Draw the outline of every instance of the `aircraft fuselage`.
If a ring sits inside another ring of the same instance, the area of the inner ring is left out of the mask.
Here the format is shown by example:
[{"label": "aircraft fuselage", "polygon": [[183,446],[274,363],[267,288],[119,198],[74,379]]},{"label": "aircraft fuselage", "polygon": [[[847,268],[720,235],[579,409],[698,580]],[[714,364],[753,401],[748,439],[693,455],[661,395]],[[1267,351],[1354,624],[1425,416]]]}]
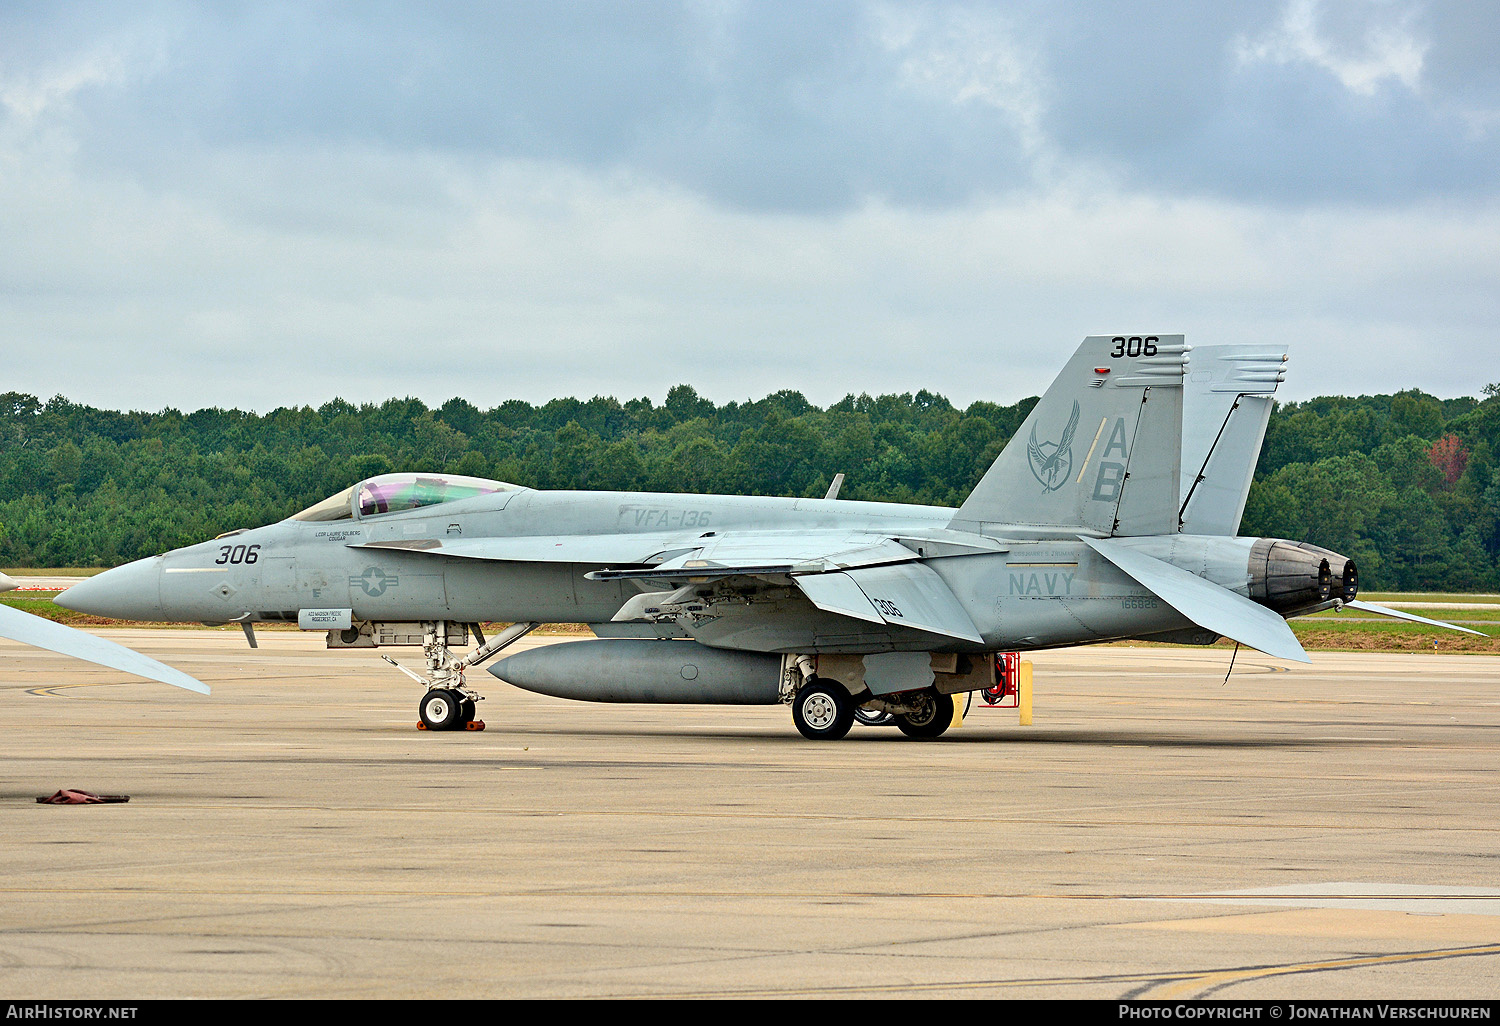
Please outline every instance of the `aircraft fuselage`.
[{"label": "aircraft fuselage", "polygon": [[[900,537],[947,584],[974,622],[983,644],[944,639],[892,623],[851,628],[848,619],[820,613],[795,593],[758,601],[806,606],[798,627],[767,627],[755,614],[754,604],[704,623],[689,634],[707,645],[761,651],[1018,650],[1196,630],[1188,620],[1079,540],[1077,531],[1009,525],[972,539],[996,551],[978,553],[963,545],[965,533],[947,529],[954,510],[942,507],[816,499],[648,493],[517,490],[407,511],[335,521],[288,520],[167,552],[111,570],[64,593],[63,603],[120,619],[193,622],[296,621],[300,609],[349,609],[354,621],[530,621],[605,624],[639,589],[629,580],[589,580],[586,574],[692,549],[722,531],[753,529],[775,547],[780,531],[789,539],[830,532],[856,538]],[[1186,558],[1210,580],[1244,595],[1248,586],[1247,558],[1255,539],[1172,537],[1168,560]],[[436,556],[425,549],[501,541],[516,545],[516,560]]]}]

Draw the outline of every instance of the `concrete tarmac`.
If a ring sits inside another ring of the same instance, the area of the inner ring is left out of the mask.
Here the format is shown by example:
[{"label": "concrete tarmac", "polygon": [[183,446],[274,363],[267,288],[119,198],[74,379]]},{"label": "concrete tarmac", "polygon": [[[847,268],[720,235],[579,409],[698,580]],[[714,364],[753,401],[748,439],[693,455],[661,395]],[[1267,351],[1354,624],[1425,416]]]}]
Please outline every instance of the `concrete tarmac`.
[{"label": "concrete tarmac", "polygon": [[[963,726],[930,743],[859,725],[842,743],[804,742],[785,708],[594,706],[529,695],[477,673],[487,731],[437,735],[415,729],[418,688],[370,651],[325,652],[320,635],[263,632],[256,652],[235,631],[102,631],[213,685],[209,699],[12,643],[0,643],[0,725],[7,739],[0,794],[0,989],[9,999],[555,997],[1500,998],[1500,661],[1491,656],[1318,654],[1308,667],[1242,651],[1226,685],[1227,649],[1098,648],[1036,654],[1035,726],[1018,727],[1014,710],[972,708]],[[62,787],[131,795],[129,804],[60,807],[34,801]]]}]

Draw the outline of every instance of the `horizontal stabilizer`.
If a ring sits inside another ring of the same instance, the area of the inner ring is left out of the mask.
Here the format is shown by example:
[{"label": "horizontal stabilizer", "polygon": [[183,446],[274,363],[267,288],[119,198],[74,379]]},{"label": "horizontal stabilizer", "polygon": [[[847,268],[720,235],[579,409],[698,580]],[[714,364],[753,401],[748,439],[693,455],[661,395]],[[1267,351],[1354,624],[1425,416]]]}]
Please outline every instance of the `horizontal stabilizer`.
[{"label": "horizontal stabilizer", "polygon": [[1351,600],[1344,603],[1345,608],[1351,608],[1381,615],[1477,635],[1483,637],[1488,637],[1482,632],[1414,614],[1359,600]]},{"label": "horizontal stabilizer", "polygon": [[118,644],[82,631],[0,604],[0,637],[6,638],[203,694],[211,693],[208,686],[180,671]]},{"label": "horizontal stabilizer", "polygon": [[1144,554],[1117,540],[1084,538],[1086,543],[1193,623],[1272,656],[1303,662],[1311,662],[1285,620],[1273,611],[1229,590],[1161,560]]}]

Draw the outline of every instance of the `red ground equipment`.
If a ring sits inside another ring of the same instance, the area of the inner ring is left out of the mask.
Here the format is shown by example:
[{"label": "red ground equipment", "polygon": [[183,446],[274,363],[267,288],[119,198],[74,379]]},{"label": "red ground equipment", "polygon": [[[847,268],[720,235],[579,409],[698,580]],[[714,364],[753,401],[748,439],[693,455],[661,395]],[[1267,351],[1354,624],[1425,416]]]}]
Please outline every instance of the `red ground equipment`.
[{"label": "red ground equipment", "polygon": [[1018,652],[1007,652],[996,655],[996,674],[997,682],[994,687],[981,690],[981,694],[987,706],[1014,708],[1019,704],[1018,684],[1021,660]]}]

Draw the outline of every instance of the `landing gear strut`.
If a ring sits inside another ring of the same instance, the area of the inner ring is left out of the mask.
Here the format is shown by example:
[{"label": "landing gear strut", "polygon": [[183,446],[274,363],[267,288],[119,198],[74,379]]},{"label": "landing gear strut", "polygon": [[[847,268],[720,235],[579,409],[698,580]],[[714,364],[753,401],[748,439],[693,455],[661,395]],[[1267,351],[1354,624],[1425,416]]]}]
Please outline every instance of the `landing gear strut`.
[{"label": "landing gear strut", "polygon": [[424,653],[428,674],[424,678],[384,655],[380,657],[428,689],[419,703],[419,714],[423,728],[436,731],[483,729],[483,721],[476,720],[477,702],[483,698],[466,686],[463,671],[490,658],[538,626],[537,622],[515,623],[486,642],[477,624],[468,625],[481,645],[463,658],[455,657],[448,645],[448,621],[424,622]]}]

